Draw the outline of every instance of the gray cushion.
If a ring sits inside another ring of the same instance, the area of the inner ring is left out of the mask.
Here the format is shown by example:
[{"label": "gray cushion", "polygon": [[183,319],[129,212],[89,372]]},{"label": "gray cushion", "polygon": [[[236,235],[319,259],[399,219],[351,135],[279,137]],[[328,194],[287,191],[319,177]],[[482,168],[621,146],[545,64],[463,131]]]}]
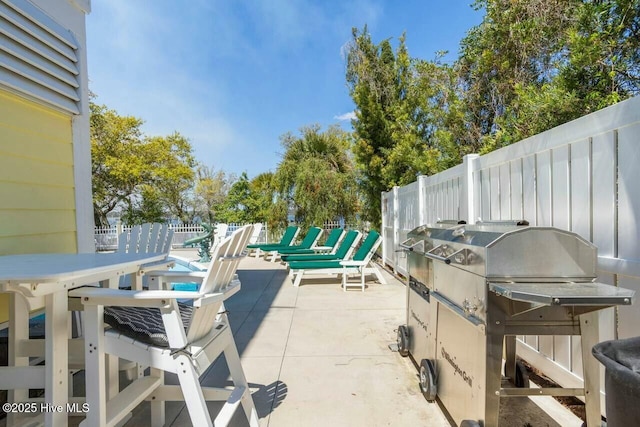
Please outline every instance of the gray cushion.
[{"label": "gray cushion", "polygon": [[[169,344],[162,320],[162,317],[159,309],[146,307],[123,307],[116,306],[112,307],[105,307],[104,312],[104,321],[116,331],[132,339],[154,346],[168,348]],[[183,303],[178,303],[180,313],[185,329],[188,328],[192,315],[193,307]]]}]

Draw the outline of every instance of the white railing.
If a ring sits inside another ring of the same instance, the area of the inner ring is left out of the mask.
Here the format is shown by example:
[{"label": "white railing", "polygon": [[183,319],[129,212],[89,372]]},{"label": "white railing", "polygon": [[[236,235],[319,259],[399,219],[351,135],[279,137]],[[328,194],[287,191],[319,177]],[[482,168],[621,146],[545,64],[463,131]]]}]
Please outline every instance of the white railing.
[{"label": "white railing", "polygon": [[[576,232],[598,247],[598,281],[634,290],[640,296],[640,184],[640,97],[636,97],[483,156],[467,155],[461,165],[429,177],[420,176],[414,183],[382,194],[383,261],[401,275],[407,275],[405,253],[395,251],[412,228],[441,219],[464,220],[474,224],[478,218],[485,220],[527,219],[534,226],[552,226]],[[579,337],[553,336],[519,336],[518,352],[536,367],[565,387],[581,387],[582,368]],[[637,326],[640,322],[640,298],[633,306],[600,310],[600,340],[638,336]]]},{"label": "white railing", "polygon": [[[130,231],[131,227],[118,223],[117,225],[106,227],[95,227],[94,232],[94,238],[96,251],[110,251],[115,250],[118,246],[118,236],[123,232]],[[183,224],[170,224],[170,228],[174,230],[174,234],[171,247],[176,248],[182,247],[186,240],[205,234],[205,231],[201,224],[193,224],[185,223]],[[229,235],[238,228],[245,224],[231,223],[228,226],[226,235]],[[267,242],[266,237],[267,233],[266,226],[263,227],[257,241],[259,243]]]},{"label": "white railing", "polygon": [[[118,236],[123,232],[129,231],[132,227],[121,224],[119,221],[116,225],[104,227],[95,227],[94,232],[94,238],[96,251],[114,251],[118,246]],[[180,224],[171,224],[170,228],[174,230],[174,235],[172,243],[172,248],[177,248],[182,247],[185,241],[203,234],[205,231],[201,224],[195,224],[184,223]],[[349,228],[356,228],[355,226],[346,224],[342,221],[325,221],[322,227],[326,233],[331,229],[344,227]],[[264,243],[270,241],[267,239],[277,240],[280,236],[268,236],[268,230],[266,224],[264,224],[256,243]],[[234,231],[245,224],[241,223],[228,223],[227,237]]]}]

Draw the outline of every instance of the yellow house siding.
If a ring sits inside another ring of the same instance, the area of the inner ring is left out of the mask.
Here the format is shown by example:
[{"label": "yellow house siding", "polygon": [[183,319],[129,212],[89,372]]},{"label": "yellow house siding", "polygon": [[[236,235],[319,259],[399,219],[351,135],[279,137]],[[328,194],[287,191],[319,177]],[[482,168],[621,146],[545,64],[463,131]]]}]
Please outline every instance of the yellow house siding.
[{"label": "yellow house siding", "polygon": [[[73,145],[71,116],[0,89],[0,255],[51,252],[64,252],[71,253],[77,251]],[[0,323],[7,320],[7,295],[0,295]]]}]

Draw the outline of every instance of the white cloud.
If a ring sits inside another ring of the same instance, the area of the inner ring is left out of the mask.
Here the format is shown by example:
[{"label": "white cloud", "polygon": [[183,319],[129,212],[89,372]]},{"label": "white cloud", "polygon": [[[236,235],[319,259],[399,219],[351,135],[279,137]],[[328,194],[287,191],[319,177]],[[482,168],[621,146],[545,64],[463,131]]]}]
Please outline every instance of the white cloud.
[{"label": "white cloud", "polygon": [[334,116],[334,119],[341,121],[343,121],[352,120],[356,118],[355,110],[351,112],[346,113],[336,116]]}]

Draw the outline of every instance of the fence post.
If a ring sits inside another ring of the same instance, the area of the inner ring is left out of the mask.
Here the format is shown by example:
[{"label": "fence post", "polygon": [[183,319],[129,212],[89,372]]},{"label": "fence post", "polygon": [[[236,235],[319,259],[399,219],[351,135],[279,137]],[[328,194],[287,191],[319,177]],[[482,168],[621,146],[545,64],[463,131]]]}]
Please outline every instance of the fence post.
[{"label": "fence post", "polygon": [[418,175],[418,204],[419,208],[418,215],[418,225],[423,225],[427,223],[427,210],[426,189],[425,191],[427,176],[422,175]]},{"label": "fence post", "polygon": [[123,227],[122,222],[119,218],[116,222],[116,247],[119,247],[119,238],[123,231]]},{"label": "fence post", "polygon": [[464,172],[463,173],[463,183],[462,190],[460,219],[466,220],[468,224],[475,224],[476,217],[475,210],[475,203],[476,197],[475,193],[473,173],[475,169],[476,160],[480,156],[477,154],[468,154],[463,157]]},{"label": "fence post", "polygon": [[393,247],[391,248],[393,256],[393,270],[397,275],[398,254],[396,251],[400,242],[399,241],[399,202],[399,187],[394,185],[393,190]]},{"label": "fence post", "polygon": [[386,261],[388,258],[387,254],[388,248],[386,242],[386,228],[387,226],[386,215],[388,207],[388,203],[385,198],[386,192],[382,191],[381,194],[381,228],[380,233],[382,236],[383,241],[382,245],[382,264],[386,266]]}]

